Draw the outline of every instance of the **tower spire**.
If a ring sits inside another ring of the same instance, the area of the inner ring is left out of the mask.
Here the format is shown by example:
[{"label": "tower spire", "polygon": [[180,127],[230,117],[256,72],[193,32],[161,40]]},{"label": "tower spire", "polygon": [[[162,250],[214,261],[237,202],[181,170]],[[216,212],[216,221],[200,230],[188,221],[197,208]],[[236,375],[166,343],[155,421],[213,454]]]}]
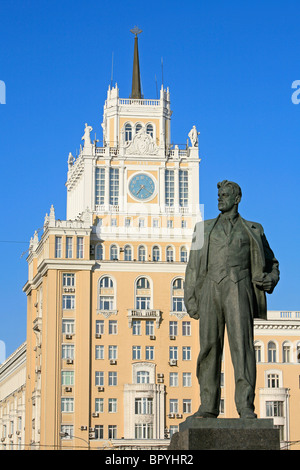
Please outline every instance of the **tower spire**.
[{"label": "tower spire", "polygon": [[139,64],[138,43],[138,36],[142,31],[136,25],[134,28],[130,30],[134,35],[135,33],[134,48],[133,73],[132,78],[132,88],[131,99],[141,99],[142,96],[141,91],[140,70]]}]

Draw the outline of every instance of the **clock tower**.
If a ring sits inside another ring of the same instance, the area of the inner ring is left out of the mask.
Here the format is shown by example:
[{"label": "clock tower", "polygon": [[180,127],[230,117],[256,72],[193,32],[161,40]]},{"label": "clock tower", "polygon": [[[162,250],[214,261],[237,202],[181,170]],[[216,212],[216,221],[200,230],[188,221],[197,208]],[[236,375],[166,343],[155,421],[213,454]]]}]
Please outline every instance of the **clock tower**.
[{"label": "clock tower", "polygon": [[68,157],[66,221],[56,219],[54,206],[46,216],[41,239],[36,232],[31,241],[28,258],[28,281],[23,289],[28,296],[27,363],[26,403],[31,403],[26,412],[27,429],[26,442],[50,446],[70,447],[78,437],[94,448],[100,448],[108,440],[118,449],[141,448],[165,449],[173,432],[177,432],[180,420],[198,409],[198,387],[193,387],[198,350],[198,325],[189,318],[184,307],[184,277],[194,226],[201,218],[199,203],[199,173],[198,134],[195,125],[188,134],[185,145],[173,145],[171,138],[171,122],[170,91],[162,86],[158,100],[142,96],[138,48],[138,36],[141,31],[134,27],[134,51],[131,96],[120,98],[118,85],[108,87],[102,121],[103,143],[99,144],[89,123],[85,123],[79,155],[75,159],[71,153]]}]

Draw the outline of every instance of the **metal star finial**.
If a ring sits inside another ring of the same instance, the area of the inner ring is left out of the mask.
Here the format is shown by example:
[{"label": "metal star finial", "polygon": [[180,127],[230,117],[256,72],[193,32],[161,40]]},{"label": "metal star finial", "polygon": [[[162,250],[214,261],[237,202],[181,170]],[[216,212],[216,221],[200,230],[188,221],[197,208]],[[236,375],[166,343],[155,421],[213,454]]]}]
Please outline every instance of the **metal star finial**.
[{"label": "metal star finial", "polygon": [[141,30],[136,26],[134,28],[129,31],[132,32],[137,38],[137,35],[141,33],[143,31]]}]

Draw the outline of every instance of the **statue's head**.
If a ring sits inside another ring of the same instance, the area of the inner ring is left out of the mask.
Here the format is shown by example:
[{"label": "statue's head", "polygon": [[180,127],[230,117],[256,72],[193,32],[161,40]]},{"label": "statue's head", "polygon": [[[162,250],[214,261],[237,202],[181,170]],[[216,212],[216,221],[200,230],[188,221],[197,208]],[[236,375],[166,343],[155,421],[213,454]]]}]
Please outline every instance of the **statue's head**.
[{"label": "statue's head", "polygon": [[224,181],[217,183],[218,191],[218,208],[222,213],[227,212],[232,210],[235,205],[237,208],[242,196],[242,192],[240,187],[237,183],[226,180],[222,180]]}]

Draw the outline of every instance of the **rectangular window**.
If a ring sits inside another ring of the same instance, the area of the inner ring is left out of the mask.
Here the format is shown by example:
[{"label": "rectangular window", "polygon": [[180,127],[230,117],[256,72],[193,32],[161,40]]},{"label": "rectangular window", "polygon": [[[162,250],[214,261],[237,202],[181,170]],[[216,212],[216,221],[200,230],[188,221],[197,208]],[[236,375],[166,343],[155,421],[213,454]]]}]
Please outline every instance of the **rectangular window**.
[{"label": "rectangular window", "polygon": [[62,397],[61,400],[61,412],[74,412],[74,398],[70,398]]},{"label": "rectangular window", "polygon": [[118,205],[119,201],[119,169],[117,168],[110,168],[109,195],[109,201],[110,205]]},{"label": "rectangular window", "polygon": [[117,426],[115,425],[108,425],[108,439],[117,439]]},{"label": "rectangular window", "polygon": [[191,336],[191,322],[189,321],[183,321],[182,324],[182,335],[185,336]]},{"label": "rectangular window", "polygon": [[115,398],[109,398],[108,401],[108,412],[111,413],[116,413],[117,411],[117,399]]},{"label": "rectangular window", "polygon": [[98,386],[104,386],[104,372],[102,371],[96,371],[95,374],[95,385]]},{"label": "rectangular window", "polygon": [[62,439],[73,439],[74,432],[73,429],[73,425],[61,425],[61,435]]},{"label": "rectangular window", "polygon": [[100,205],[104,204],[105,190],[105,169],[103,168],[96,167],[95,176],[95,205]]},{"label": "rectangular window", "polygon": [[141,296],[137,296],[136,299],[136,309],[144,310],[149,309],[150,309],[150,297]]},{"label": "rectangular window", "polygon": [[150,336],[154,335],[154,321],[150,320],[147,320],[146,323],[146,335],[150,335]]},{"label": "rectangular window", "polygon": [[185,360],[191,360],[191,347],[187,346],[183,346],[182,349],[182,359]]},{"label": "rectangular window", "polygon": [[184,298],[182,297],[173,297],[173,303],[172,307],[174,312],[182,312],[186,311],[184,302]]},{"label": "rectangular window", "polygon": [[65,334],[71,334],[71,335],[75,333],[75,321],[72,319],[63,319],[62,322],[62,333]]},{"label": "rectangular window", "polygon": [[100,335],[104,334],[104,320],[96,320],[96,334],[102,334]]},{"label": "rectangular window", "polygon": [[176,372],[171,372],[169,376],[169,381],[170,387],[178,386],[178,373]]},{"label": "rectangular window", "polygon": [[183,413],[185,413],[190,414],[192,411],[192,404],[191,399],[183,399]]},{"label": "rectangular window", "polygon": [[74,353],[75,349],[74,345],[70,344],[63,344],[62,347],[62,359],[74,359]]},{"label": "rectangular window", "polygon": [[109,345],[109,360],[115,360],[119,357],[116,356],[118,356],[117,351],[118,351],[118,347],[115,345]]},{"label": "rectangular window", "polygon": [[61,381],[63,386],[73,386],[74,384],[74,371],[62,371],[61,376]]},{"label": "rectangular window", "polygon": [[109,334],[112,335],[116,335],[117,333],[117,321],[115,320],[109,320]]},{"label": "rectangular window", "polygon": [[55,258],[61,258],[62,256],[62,237],[56,236],[55,239]]},{"label": "rectangular window", "polygon": [[169,324],[169,335],[172,336],[177,336],[178,334],[178,322],[176,321],[170,321]]},{"label": "rectangular window", "polygon": [[73,310],[75,307],[75,295],[71,295],[65,294],[62,297],[62,308],[65,310]]},{"label": "rectangular window", "polygon": [[113,310],[114,300],[115,299],[111,296],[107,296],[101,295],[99,301],[99,309],[102,310]]},{"label": "rectangular window", "polygon": [[169,402],[169,412],[172,413],[177,413],[179,412],[178,403],[178,399],[170,399]]},{"label": "rectangular window", "polygon": [[178,347],[176,346],[170,346],[169,349],[169,359],[172,360],[177,360],[178,358]]},{"label": "rectangular window", "polygon": [[141,346],[133,346],[132,349],[132,360],[140,360],[141,358]]},{"label": "rectangular window", "polygon": [[153,399],[151,398],[145,397],[143,398],[136,398],[135,401],[135,414],[153,414]]},{"label": "rectangular window", "polygon": [[166,206],[170,206],[168,207],[174,206],[174,188],[175,190],[174,181],[174,170],[165,170],[165,202]]},{"label": "rectangular window", "polygon": [[186,170],[179,170],[179,205],[182,207],[187,207],[188,205],[188,171]]},{"label": "rectangular window", "polygon": [[141,335],[141,321],[139,320],[133,320],[132,323],[132,334],[135,335]]},{"label": "rectangular window", "polygon": [[112,372],[110,371],[108,375],[109,381],[109,386],[116,386],[117,384],[117,372]]},{"label": "rectangular window", "polygon": [[71,273],[63,273],[63,287],[75,287],[75,274]]},{"label": "rectangular window", "polygon": [[103,439],[104,437],[104,432],[103,427],[104,429],[103,425],[95,425],[95,439]]},{"label": "rectangular window", "polygon": [[95,348],[95,359],[104,359],[104,346],[102,345],[96,345]]},{"label": "rectangular window", "polygon": [[95,401],[95,412],[103,413],[104,411],[104,399],[102,398],[96,398]]},{"label": "rectangular window", "polygon": [[77,258],[79,259],[83,259],[83,248],[84,250],[83,241],[83,237],[77,237]]},{"label": "rectangular window", "polygon": [[135,424],[135,439],[153,439],[153,424],[151,423],[137,423],[139,424]]},{"label": "rectangular window", "polygon": [[73,245],[73,238],[71,237],[66,237],[66,258],[72,258],[73,254],[73,249],[72,251]]},{"label": "rectangular window", "polygon": [[186,387],[191,387],[192,383],[191,382],[191,373],[189,372],[184,372],[183,375],[183,386]]},{"label": "rectangular window", "polygon": [[152,346],[146,346],[146,360],[154,360],[154,347]]},{"label": "rectangular window", "polygon": [[283,411],[283,402],[281,401],[266,401],[266,416],[269,417],[282,417],[284,416]]}]

